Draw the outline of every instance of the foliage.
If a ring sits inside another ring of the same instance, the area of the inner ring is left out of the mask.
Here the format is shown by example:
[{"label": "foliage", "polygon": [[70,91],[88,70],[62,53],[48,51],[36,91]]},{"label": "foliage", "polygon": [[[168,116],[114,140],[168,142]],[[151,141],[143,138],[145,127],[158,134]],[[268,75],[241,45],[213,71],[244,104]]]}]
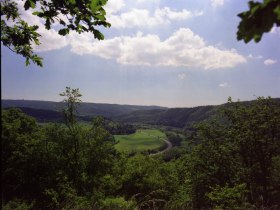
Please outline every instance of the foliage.
[{"label": "foliage", "polygon": [[127,124],[122,123],[107,119],[105,121],[105,126],[108,131],[113,135],[125,135],[132,134],[136,132],[136,128],[133,125]]},{"label": "foliage", "polygon": [[[255,101],[248,103],[233,102],[229,100],[228,104],[222,108],[219,118],[203,122],[197,125],[191,136],[192,140],[195,144],[188,148],[179,146],[162,155],[152,156],[137,154],[131,157],[117,152],[115,148],[115,139],[106,128],[106,121],[101,117],[97,117],[92,120],[91,126],[79,126],[75,119],[65,122],[72,122],[73,125],[52,123],[42,126],[38,125],[34,119],[24,114],[18,109],[2,110],[1,126],[2,152],[2,209],[9,209],[267,209],[279,209],[280,181],[280,102],[267,98],[259,98]],[[65,94],[67,100],[72,97],[72,88],[68,88],[69,95]],[[153,129],[150,133],[165,136],[160,131]],[[74,108],[79,97],[74,100]]]},{"label": "foliage", "polygon": [[[12,51],[16,53],[21,55],[26,58],[26,65],[30,65],[30,60],[37,64],[38,66],[42,66],[42,58],[37,55],[33,53],[32,42],[36,45],[40,45],[39,38],[41,34],[37,33],[38,26],[34,25],[29,27],[28,23],[21,19],[16,3],[10,1],[4,0],[6,1],[1,1],[1,42]],[[14,22],[14,26],[10,26],[8,22],[10,20]]]},{"label": "foliage", "polygon": [[[79,33],[88,32],[92,33],[94,37],[100,40],[104,39],[103,35],[99,30],[95,29],[100,26],[109,27],[111,26],[106,20],[104,6],[107,2],[107,0],[84,0],[80,1],[72,0],[71,1],[65,0],[53,0],[49,1],[35,0],[25,0],[24,5],[24,10],[32,10],[34,15],[45,21],[44,25],[47,30],[50,30],[54,24],[58,24],[60,29],[57,34],[64,36],[72,31],[75,31]],[[37,55],[33,52],[32,44],[40,45],[39,38],[41,35],[37,32],[38,26],[34,25],[30,26],[26,21],[22,20],[21,15],[19,12],[17,3],[13,1],[3,0],[1,3],[1,42],[7,47],[14,52],[21,55],[26,58],[26,66],[32,61],[37,65],[42,66],[42,58]],[[9,23],[12,20],[14,24]]]},{"label": "foliage", "polygon": [[156,126],[160,125],[176,127],[177,128],[190,128],[193,124],[206,119],[216,114],[217,106],[199,106],[201,107],[185,108],[172,108],[166,109],[146,110],[142,110],[136,111],[119,116],[115,117],[119,121],[129,123],[148,124]]},{"label": "foliage", "polygon": [[64,105],[66,106],[63,110],[63,111],[65,122],[65,123],[72,132],[77,124],[76,116],[78,104],[82,101],[79,99],[82,95],[79,93],[79,89],[71,89],[70,87],[66,87],[66,91],[62,93],[59,94],[59,95],[67,98],[63,99]]},{"label": "foliage", "polygon": [[238,28],[237,35],[237,40],[244,40],[245,44],[254,39],[255,42],[259,42],[261,40],[263,33],[270,31],[275,23],[278,28],[280,25],[280,0],[264,0],[263,2],[255,1],[249,1],[248,5],[250,9],[237,15],[241,18]]},{"label": "foliage", "polygon": [[229,109],[224,112],[230,121],[230,125],[229,129],[231,137],[237,147],[243,166],[246,170],[245,172],[246,176],[245,180],[250,190],[250,201],[256,201],[259,196],[262,196],[266,202],[273,203],[276,197],[271,194],[273,192],[278,191],[278,196],[280,196],[279,192],[277,188],[278,183],[273,183],[271,179],[272,173],[275,167],[273,164],[273,160],[280,152],[280,108],[279,103],[277,103],[270,98],[264,99],[266,98],[259,97],[257,101],[253,102],[250,106],[242,105],[239,103],[233,103],[229,101],[230,105]]},{"label": "foliage", "polygon": [[34,204],[32,203],[29,204],[24,201],[17,199],[10,201],[6,204],[3,206],[2,207],[3,210],[28,210],[32,209]]},{"label": "foliage", "polygon": [[244,200],[246,189],[246,185],[244,184],[240,184],[232,187],[227,186],[223,187],[217,186],[216,188],[212,188],[210,193],[206,194],[212,202],[215,210],[216,209],[220,209],[239,210],[246,209]]},{"label": "foliage", "polygon": [[[102,126],[102,122],[95,120],[91,128],[85,127],[79,127],[76,123],[75,119],[68,119],[66,126],[59,124],[52,124],[42,127],[38,125],[34,119],[24,114],[18,109],[2,110],[2,135],[1,135],[3,151],[2,158],[3,202],[3,206],[8,206],[14,203],[21,205],[15,198],[25,201],[34,200],[34,209],[60,209],[65,206],[89,206],[98,200],[100,196],[96,192],[101,193],[103,177],[110,172],[117,155],[114,145],[115,144],[113,136]],[[77,102],[75,97],[71,99],[73,91],[70,89],[70,95],[67,95],[69,103],[74,103],[69,110],[74,111]],[[65,116],[75,118],[73,113]],[[94,194],[89,198],[87,195]]]},{"label": "foliage", "polygon": [[122,197],[117,197],[119,198],[107,198],[101,202],[101,209],[106,209],[123,210],[135,210],[136,204],[135,202],[131,200],[127,201]]}]

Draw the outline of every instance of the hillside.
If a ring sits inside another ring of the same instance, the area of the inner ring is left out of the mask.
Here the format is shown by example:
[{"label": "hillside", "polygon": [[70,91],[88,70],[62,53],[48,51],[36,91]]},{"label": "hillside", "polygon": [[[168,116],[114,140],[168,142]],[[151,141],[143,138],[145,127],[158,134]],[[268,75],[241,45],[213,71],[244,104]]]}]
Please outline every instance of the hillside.
[{"label": "hillside", "polygon": [[[181,128],[190,128],[193,124],[201,121],[213,116],[217,113],[217,109],[226,105],[227,104],[212,106],[201,106],[190,108],[167,108],[156,106],[143,106],[125,105],[107,104],[85,103],[81,103],[78,111],[79,119],[81,120],[90,121],[93,116],[100,115],[122,123],[135,124],[141,124],[160,125]],[[43,101],[15,100],[2,100],[2,108],[13,107],[19,107],[27,114],[34,117],[40,121],[61,121],[62,119],[61,111],[62,107],[62,103],[57,102]],[[248,105],[253,101],[244,101],[243,104]],[[280,104],[280,99],[276,97],[275,101]]]},{"label": "hillside", "polygon": [[[110,104],[96,103],[81,103],[78,109],[78,113],[81,117],[82,116],[90,117],[99,115],[110,118],[119,116],[120,115],[128,114],[135,111],[141,110],[166,109],[165,107],[155,106],[149,106],[127,105]],[[29,100],[5,100],[5,99],[1,101],[2,107],[2,108],[15,107],[21,107],[28,108],[29,114],[31,110],[31,109],[48,110],[59,112],[62,110],[63,104],[60,102],[45,101]],[[36,114],[40,114],[40,113],[35,110]],[[32,113],[31,116],[33,116]]]},{"label": "hillside", "polygon": [[162,125],[176,127],[180,128],[187,127],[191,126],[193,123],[201,121],[206,119],[211,116],[215,114],[218,106],[199,106],[201,107],[187,108],[173,108],[162,110],[146,110],[136,111],[129,114],[119,116],[115,118],[117,120],[121,122],[132,123],[141,123],[157,125]]}]

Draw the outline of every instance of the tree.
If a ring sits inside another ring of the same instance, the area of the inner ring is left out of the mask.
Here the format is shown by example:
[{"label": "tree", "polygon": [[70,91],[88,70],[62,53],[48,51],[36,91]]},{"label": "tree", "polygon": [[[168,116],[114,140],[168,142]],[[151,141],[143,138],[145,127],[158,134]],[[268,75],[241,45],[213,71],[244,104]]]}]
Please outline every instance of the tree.
[{"label": "tree", "polygon": [[[279,186],[280,186],[279,165],[280,143],[280,106],[279,101],[268,98],[259,97],[256,101],[254,101],[249,104],[233,103],[229,100],[229,106],[227,110],[225,110],[225,115],[230,122],[229,129],[231,139],[237,147],[244,169],[245,179],[249,192],[249,200],[252,202],[256,202],[261,196],[266,204],[272,204],[276,202],[280,195]],[[278,170],[278,176],[273,178],[273,171]]]},{"label": "tree", "polygon": [[69,130],[69,139],[71,143],[70,148],[72,148],[73,153],[73,157],[71,157],[71,161],[73,161],[73,175],[75,184],[77,185],[77,180],[79,167],[80,167],[79,163],[80,155],[81,134],[81,130],[78,125],[77,122],[76,118],[77,108],[81,100],[79,99],[82,95],[80,94],[79,89],[71,89],[70,87],[66,87],[66,91],[58,95],[66,97],[63,101],[65,107],[63,110],[64,117],[65,123]]},{"label": "tree", "polygon": [[261,40],[263,33],[268,32],[269,32],[275,23],[279,28],[280,24],[280,1],[278,0],[265,0],[262,2],[249,1],[248,6],[249,4],[249,10],[241,13],[237,15],[241,18],[241,20],[239,24],[237,34],[237,39],[240,40],[244,40],[245,43],[247,43],[253,39],[254,39],[255,42],[259,42]]},{"label": "tree", "polygon": [[[43,0],[25,0],[24,7],[25,10],[32,9],[33,15],[38,17],[45,21],[45,27],[47,30],[51,29],[54,23],[58,23],[60,28],[58,34],[64,36],[72,31],[75,31],[79,33],[87,32],[91,32],[97,40],[103,40],[104,36],[100,31],[95,28],[99,26],[110,27],[110,25],[106,20],[106,13],[103,7],[107,4],[107,0],[50,0],[51,1]],[[37,65],[42,66],[42,58],[33,53],[32,44],[40,45],[39,38],[41,35],[37,32],[38,26],[36,25],[30,26],[26,21],[22,20],[21,15],[19,12],[18,5],[16,2],[9,0],[1,0],[1,43],[12,51],[26,58],[26,65],[30,65],[30,60]],[[12,20],[13,24],[10,24]]]},{"label": "tree", "polygon": [[39,127],[36,123],[35,119],[25,114],[19,109],[12,108],[8,110],[2,110],[1,119],[1,145],[2,147],[1,166],[2,187],[3,191],[2,198],[5,202],[15,197],[29,199],[37,196],[39,197],[42,189],[43,183],[41,183],[39,177],[44,177],[46,169],[45,164],[44,146],[43,137]]},{"label": "tree", "polygon": [[221,116],[217,116],[217,119],[203,122],[197,126],[196,132],[192,138],[195,142],[199,142],[188,155],[183,156],[182,161],[183,166],[180,174],[184,174],[183,181],[178,192],[177,202],[187,205],[196,209],[212,208],[215,209],[245,209],[251,205],[258,209],[262,209],[265,207],[279,207],[280,183],[280,101],[269,98],[260,98],[255,101],[242,103],[238,102],[233,103],[230,99],[226,106],[222,107]]},{"label": "tree", "polygon": [[59,95],[67,98],[63,99],[63,102],[65,106],[63,109],[63,113],[66,126],[72,131],[74,131],[76,126],[76,118],[77,108],[79,104],[82,101],[79,99],[82,95],[81,93],[80,95],[79,89],[71,89],[70,87],[66,87],[66,91],[59,94]]}]

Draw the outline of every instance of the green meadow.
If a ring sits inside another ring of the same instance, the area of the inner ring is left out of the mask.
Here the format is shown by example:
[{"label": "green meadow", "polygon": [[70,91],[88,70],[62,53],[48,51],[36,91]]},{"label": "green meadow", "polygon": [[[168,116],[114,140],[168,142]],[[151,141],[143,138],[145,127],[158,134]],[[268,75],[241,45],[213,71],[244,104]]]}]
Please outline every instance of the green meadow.
[{"label": "green meadow", "polygon": [[118,151],[127,152],[129,152],[133,151],[138,152],[144,151],[150,149],[156,149],[163,145],[164,143],[163,139],[165,139],[166,135],[162,132],[160,130],[154,129],[145,129],[141,130],[137,130],[134,134],[126,135],[114,135],[115,139],[119,142],[115,146]]}]

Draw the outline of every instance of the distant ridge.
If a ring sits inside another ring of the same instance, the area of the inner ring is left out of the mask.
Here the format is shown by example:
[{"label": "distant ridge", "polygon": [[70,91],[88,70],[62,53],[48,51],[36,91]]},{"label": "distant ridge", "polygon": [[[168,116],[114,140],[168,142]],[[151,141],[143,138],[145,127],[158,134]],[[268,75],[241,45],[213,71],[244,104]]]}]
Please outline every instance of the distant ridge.
[{"label": "distant ridge", "polygon": [[[82,103],[79,107],[78,114],[80,120],[90,121],[95,116],[100,115],[123,123],[140,124],[160,125],[190,129],[194,123],[200,122],[216,115],[219,107],[226,106],[226,104],[218,105],[201,106],[189,108],[168,108],[157,106],[148,106],[126,105],[108,104],[86,103]],[[24,100],[2,100],[1,103],[3,108],[16,107],[20,108],[27,114],[34,117],[40,121],[62,121],[63,118],[61,112],[62,106],[61,102],[42,101]],[[253,101],[245,101],[240,103],[249,105]],[[280,98],[274,98],[275,101],[280,105]]]},{"label": "distant ridge", "polygon": [[[102,103],[92,103],[84,102],[82,103],[81,103],[78,109],[78,114],[81,116],[91,116],[102,115],[102,116],[111,118],[114,117],[121,115],[127,114],[131,112],[142,110],[167,109],[168,108],[157,106],[151,106],[129,105],[108,104]],[[45,101],[35,100],[14,100],[2,99],[1,102],[2,108],[16,107],[21,108],[21,107],[28,108],[43,110],[49,110],[57,112],[61,112],[63,106],[62,102]]]}]

